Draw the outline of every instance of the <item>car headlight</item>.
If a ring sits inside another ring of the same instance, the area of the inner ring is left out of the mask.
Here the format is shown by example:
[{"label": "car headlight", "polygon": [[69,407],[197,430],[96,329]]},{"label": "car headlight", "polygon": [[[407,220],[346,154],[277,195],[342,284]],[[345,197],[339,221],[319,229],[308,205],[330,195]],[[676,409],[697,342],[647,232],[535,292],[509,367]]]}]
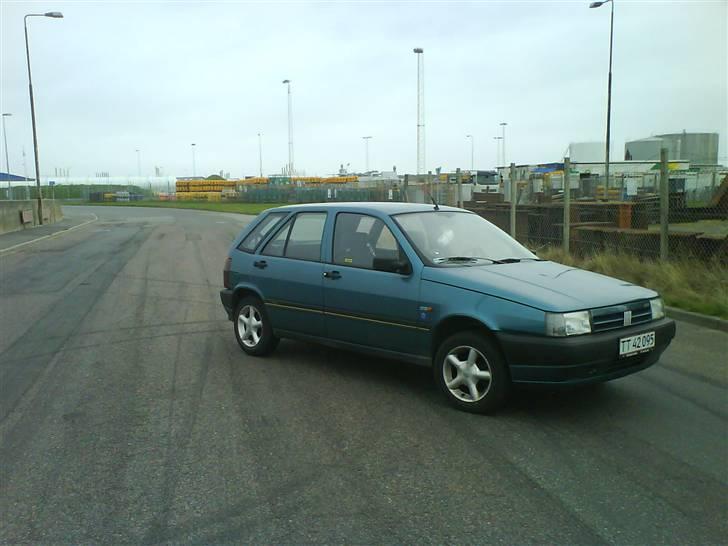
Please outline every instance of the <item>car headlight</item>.
[{"label": "car headlight", "polygon": [[650,304],[652,316],[653,321],[654,320],[666,317],[665,316],[665,311],[663,299],[659,297],[650,300]]},{"label": "car headlight", "polygon": [[551,336],[563,337],[566,336],[586,334],[591,332],[590,317],[589,311],[578,311],[580,312],[560,313],[546,313],[546,335]]}]

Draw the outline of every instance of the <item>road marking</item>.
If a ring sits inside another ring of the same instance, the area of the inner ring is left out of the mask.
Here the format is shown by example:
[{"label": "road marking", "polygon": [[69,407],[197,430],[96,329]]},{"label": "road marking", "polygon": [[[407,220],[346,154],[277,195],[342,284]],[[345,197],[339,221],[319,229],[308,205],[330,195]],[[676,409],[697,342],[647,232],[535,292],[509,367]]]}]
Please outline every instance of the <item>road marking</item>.
[{"label": "road marking", "polygon": [[91,213],[94,217],[93,219],[87,221],[77,225],[64,230],[59,231],[55,233],[44,236],[28,241],[14,245],[10,247],[4,249],[0,249],[0,255],[20,248],[43,240],[53,238],[69,232],[89,224],[98,220],[98,218],[95,214]]}]

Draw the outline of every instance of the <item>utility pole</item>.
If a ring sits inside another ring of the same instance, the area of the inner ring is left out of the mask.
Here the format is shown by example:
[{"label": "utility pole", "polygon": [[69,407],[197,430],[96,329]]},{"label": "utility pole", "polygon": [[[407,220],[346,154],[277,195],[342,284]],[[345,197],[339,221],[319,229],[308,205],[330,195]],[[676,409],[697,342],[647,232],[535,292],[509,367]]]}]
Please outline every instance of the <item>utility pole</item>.
[{"label": "utility pole", "polygon": [[474,170],[474,139],[473,135],[469,134],[465,136],[467,137],[465,138],[469,138],[471,142],[471,164],[470,168],[471,172]]},{"label": "utility pole", "polygon": [[364,140],[365,146],[365,172],[369,174],[369,142],[372,138],[372,136],[363,136],[362,139]]},{"label": "utility pole", "polygon": [[422,48],[414,48],[413,51],[417,56],[417,175],[424,174],[426,168],[425,149],[425,123],[424,100],[424,57]]},{"label": "utility pole", "polygon": [[[2,113],[2,128],[4,139],[4,146],[6,167],[6,171],[10,176],[11,172],[9,164],[9,160],[7,138],[7,131],[5,122],[5,118],[13,115],[10,113]],[[12,189],[9,175],[8,182],[8,198],[11,199],[13,198],[12,193]]]},{"label": "utility pole", "polygon": [[457,193],[457,205],[460,209],[463,207],[462,192],[462,174],[460,168],[457,168],[456,171]]},{"label": "utility pole", "polygon": [[292,130],[292,107],[291,84],[291,79],[285,79],[282,83],[287,85],[287,97],[288,119],[288,176],[291,177],[294,175],[294,154]]},{"label": "utility pole", "polygon": [[192,159],[192,174],[193,178],[196,178],[196,162],[195,151],[196,145],[195,143],[191,143]]},{"label": "utility pole", "polygon": [[263,170],[262,149],[262,135],[260,132],[256,135],[258,136],[259,158],[259,175],[261,179],[263,176]]},{"label": "utility pole", "polygon": [[494,136],[493,138],[496,142],[496,170],[499,165],[499,162],[505,169],[505,165],[501,164],[501,145],[502,137],[500,136]]},{"label": "utility pole", "polygon": [[610,25],[609,54],[608,83],[607,106],[606,140],[605,147],[605,188],[609,189],[610,157],[610,139],[611,117],[611,103],[612,81],[613,36],[614,10],[614,0],[593,1],[589,7],[592,8],[597,8],[608,2],[611,4]]},{"label": "utility pole", "polygon": [[139,177],[141,177],[141,169],[140,150],[138,149],[136,149],[137,158],[138,176]]}]

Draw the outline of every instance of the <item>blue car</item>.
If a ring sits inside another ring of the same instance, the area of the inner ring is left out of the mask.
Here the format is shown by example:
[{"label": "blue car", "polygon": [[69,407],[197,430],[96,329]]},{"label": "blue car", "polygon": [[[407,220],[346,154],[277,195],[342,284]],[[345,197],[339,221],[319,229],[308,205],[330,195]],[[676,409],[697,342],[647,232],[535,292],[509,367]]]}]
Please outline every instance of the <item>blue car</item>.
[{"label": "blue car", "polygon": [[446,206],[400,203],[330,203],[286,206],[263,212],[234,240],[225,263],[221,299],[243,352],[260,357],[274,350],[280,338],[297,338],[431,366],[437,385],[452,404],[465,411],[487,413],[503,405],[513,384],[573,385],[607,381],[645,369],[655,363],[675,335],[675,322],[665,317],[663,302],[656,292],[620,280],[541,259],[498,228],[474,213]]}]

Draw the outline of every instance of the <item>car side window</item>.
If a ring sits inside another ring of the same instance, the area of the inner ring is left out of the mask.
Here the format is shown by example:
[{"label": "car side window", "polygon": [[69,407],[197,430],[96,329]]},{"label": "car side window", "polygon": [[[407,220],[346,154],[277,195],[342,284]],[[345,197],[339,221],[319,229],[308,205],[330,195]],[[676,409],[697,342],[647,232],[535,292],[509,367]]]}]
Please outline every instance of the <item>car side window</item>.
[{"label": "car side window", "polygon": [[267,243],[263,249],[262,254],[270,256],[283,256],[286,244],[292,223],[291,220],[285,224],[273,238]]},{"label": "car side window", "polygon": [[247,252],[253,252],[258,245],[266,236],[281,220],[288,213],[284,213],[271,213],[261,220],[245,238],[241,242],[238,246],[238,249]]},{"label": "car side window", "polygon": [[283,256],[289,258],[311,261],[321,261],[321,245],[324,227],[326,220],[326,213],[298,213],[294,219],[281,229],[279,233],[267,243],[262,253],[271,256]]},{"label": "car side window", "polygon": [[406,257],[391,231],[380,219],[366,215],[351,213],[338,213],[335,225],[333,249],[333,260],[335,264],[390,272],[394,270],[394,263],[407,261]]}]

